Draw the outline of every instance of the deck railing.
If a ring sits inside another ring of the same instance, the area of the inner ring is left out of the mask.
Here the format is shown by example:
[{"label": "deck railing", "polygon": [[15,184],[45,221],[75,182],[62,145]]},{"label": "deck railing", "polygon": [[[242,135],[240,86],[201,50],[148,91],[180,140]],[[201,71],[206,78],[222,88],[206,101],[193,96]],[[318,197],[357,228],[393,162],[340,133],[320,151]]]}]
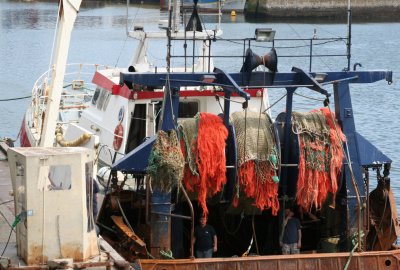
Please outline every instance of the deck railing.
[{"label": "deck railing", "polygon": [[[100,68],[107,68],[107,66],[95,64],[85,64],[73,63],[67,65],[64,80],[63,89],[54,90],[57,91],[62,91],[61,96],[59,124],[65,124],[77,121],[80,115],[80,112],[86,108],[91,99],[95,89],[95,85],[91,83],[91,81],[95,71]],[[51,84],[53,70],[49,69],[40,76],[36,81],[32,89],[32,98],[30,106],[30,113],[26,120],[33,133],[36,133],[39,137],[41,133],[48,96],[48,94]],[[68,119],[63,119],[61,115],[67,111],[77,111],[73,114],[68,114]]]}]

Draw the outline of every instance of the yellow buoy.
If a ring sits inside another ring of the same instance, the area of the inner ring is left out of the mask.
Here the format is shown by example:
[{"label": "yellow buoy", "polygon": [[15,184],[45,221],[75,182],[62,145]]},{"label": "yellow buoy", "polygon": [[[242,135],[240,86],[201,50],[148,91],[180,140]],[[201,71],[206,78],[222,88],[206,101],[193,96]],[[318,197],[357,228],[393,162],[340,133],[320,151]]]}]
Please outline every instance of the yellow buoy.
[{"label": "yellow buoy", "polygon": [[236,16],[236,13],[233,9],[231,12],[231,16]]}]

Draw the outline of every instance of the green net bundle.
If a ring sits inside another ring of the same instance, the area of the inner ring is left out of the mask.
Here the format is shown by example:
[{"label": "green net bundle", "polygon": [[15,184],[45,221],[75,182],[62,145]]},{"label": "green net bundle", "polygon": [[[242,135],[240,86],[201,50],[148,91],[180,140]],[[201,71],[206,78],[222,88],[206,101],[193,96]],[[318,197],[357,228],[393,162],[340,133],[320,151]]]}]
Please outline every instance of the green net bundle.
[{"label": "green net bundle", "polygon": [[146,172],[151,176],[153,188],[163,191],[168,192],[174,187],[178,186],[182,179],[184,164],[184,160],[175,130],[171,130],[167,132],[161,130],[157,132],[157,138],[152,148],[149,158],[149,164]]},{"label": "green net bundle", "polygon": [[337,190],[337,177],[341,170],[342,165],[343,153],[341,149],[341,142],[346,139],[340,129],[336,130],[331,120],[334,115],[325,109],[326,108],[305,113],[293,112],[292,117],[293,132],[299,136],[299,158],[297,188],[296,199],[299,206],[308,211],[313,207],[317,209],[321,208],[329,193],[335,194]]}]

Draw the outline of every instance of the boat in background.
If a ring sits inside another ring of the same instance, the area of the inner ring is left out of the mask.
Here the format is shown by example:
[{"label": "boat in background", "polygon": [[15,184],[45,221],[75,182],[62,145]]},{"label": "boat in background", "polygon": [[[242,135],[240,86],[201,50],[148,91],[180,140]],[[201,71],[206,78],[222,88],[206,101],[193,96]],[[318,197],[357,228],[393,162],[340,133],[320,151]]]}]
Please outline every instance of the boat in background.
[{"label": "boat in background", "polygon": [[[239,13],[243,13],[245,8],[246,0],[198,0],[198,9],[199,11],[215,13],[221,12],[224,13],[233,13],[231,12]],[[189,0],[182,0],[177,3],[182,6],[182,9],[191,9],[193,5],[193,1]],[[160,6],[161,10],[168,10],[169,1],[165,0],[160,0]]]}]

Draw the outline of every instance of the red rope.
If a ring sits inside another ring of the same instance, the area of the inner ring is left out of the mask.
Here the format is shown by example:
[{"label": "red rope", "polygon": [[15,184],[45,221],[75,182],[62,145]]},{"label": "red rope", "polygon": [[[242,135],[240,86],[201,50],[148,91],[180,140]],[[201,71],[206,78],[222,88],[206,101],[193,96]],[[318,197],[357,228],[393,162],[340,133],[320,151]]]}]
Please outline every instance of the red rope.
[{"label": "red rope", "polygon": [[[261,210],[271,209],[273,215],[277,215],[279,210],[278,189],[278,184],[273,182],[272,178],[275,174],[274,170],[268,161],[263,161],[256,164],[254,160],[251,160],[244,163],[239,167],[238,174],[239,183],[242,188],[244,188],[244,192],[248,198],[254,198],[254,205]],[[237,208],[238,202],[238,197],[235,196],[233,202],[233,206]]]}]

